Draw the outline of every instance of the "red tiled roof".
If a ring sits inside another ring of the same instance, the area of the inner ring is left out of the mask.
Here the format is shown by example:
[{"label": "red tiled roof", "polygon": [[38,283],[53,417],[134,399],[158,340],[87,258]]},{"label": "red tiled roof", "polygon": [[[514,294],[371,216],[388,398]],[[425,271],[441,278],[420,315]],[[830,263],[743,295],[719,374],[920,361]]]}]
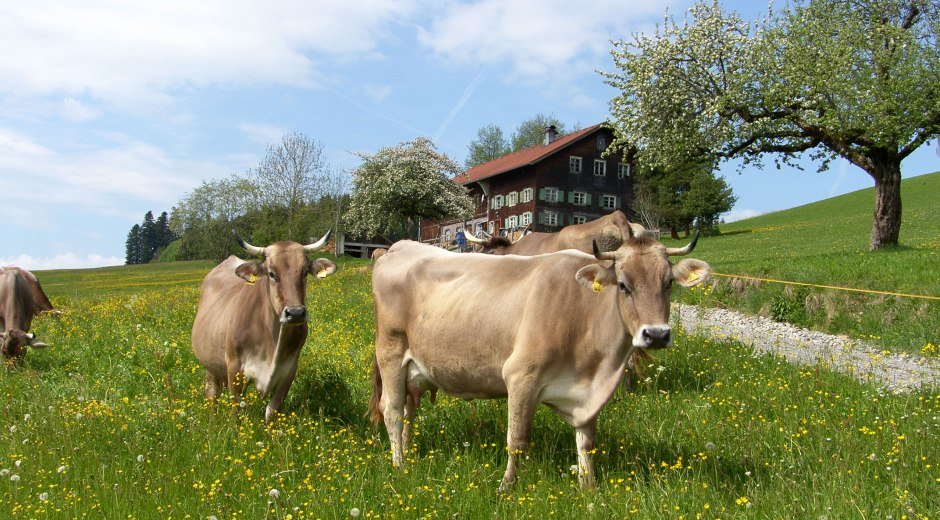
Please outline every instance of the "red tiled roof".
[{"label": "red tiled roof", "polygon": [[520,167],[534,164],[600,128],[602,124],[597,124],[590,127],[556,138],[552,143],[533,146],[476,166],[461,174],[454,177],[454,181],[464,185],[500,174]]}]

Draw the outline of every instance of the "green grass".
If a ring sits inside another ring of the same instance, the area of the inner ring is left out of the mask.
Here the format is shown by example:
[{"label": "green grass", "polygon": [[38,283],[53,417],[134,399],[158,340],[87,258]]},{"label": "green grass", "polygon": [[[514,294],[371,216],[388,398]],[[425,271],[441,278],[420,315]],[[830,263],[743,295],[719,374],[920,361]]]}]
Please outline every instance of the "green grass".
[{"label": "green grass", "polygon": [[29,354],[20,365],[0,367],[0,518],[346,518],[355,507],[363,518],[744,518],[937,518],[940,514],[939,393],[932,391],[896,396],[821,368],[798,368],[770,356],[754,358],[746,347],[678,334],[675,346],[662,353],[636,390],[621,389],[601,414],[596,460],[599,488],[582,494],[570,466],[576,463],[573,432],[546,408],[537,413],[528,460],[522,463],[519,485],[505,497],[495,494],[505,463],[505,401],[464,402],[444,396],[421,409],[417,424],[416,448],[403,470],[392,469],[386,434],[366,422],[374,334],[368,265],[360,260],[343,260],[336,276],[310,283],[308,306],[314,319],[297,378],[278,421],[268,428],[263,423],[264,401],[250,390],[244,411],[224,400],[213,407],[202,398],[202,371],[190,349],[189,336],[198,298],[198,279],[211,265],[191,263],[39,274],[63,316],[37,318],[33,328],[52,346]]},{"label": "green grass", "polygon": [[[900,246],[872,253],[868,251],[874,200],[873,187],[815,203],[720,226],[721,236],[702,238],[693,256],[708,261],[716,273],[745,275],[807,283],[940,297],[940,202],[940,172],[902,180],[903,211]],[[937,355],[940,335],[940,301],[858,293],[816,288],[790,288],[777,284],[731,284],[727,278],[715,277],[717,284],[706,296],[702,291],[686,293],[686,301],[733,308],[790,322],[812,329],[847,335],[881,345],[888,349]]]}]

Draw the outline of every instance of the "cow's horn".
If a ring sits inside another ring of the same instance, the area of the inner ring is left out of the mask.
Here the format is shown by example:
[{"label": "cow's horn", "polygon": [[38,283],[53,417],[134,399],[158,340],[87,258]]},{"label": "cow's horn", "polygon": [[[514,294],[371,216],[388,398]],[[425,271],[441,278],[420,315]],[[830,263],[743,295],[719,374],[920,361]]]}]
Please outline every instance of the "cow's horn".
[{"label": "cow's horn", "polygon": [[241,247],[246,250],[249,254],[259,256],[264,256],[264,248],[254,246],[244,241],[237,233],[233,228],[232,233],[234,237]]},{"label": "cow's horn", "polygon": [[595,239],[593,239],[592,244],[594,256],[599,260],[615,260],[616,256],[614,252],[601,252],[599,249]]},{"label": "cow's horn", "polygon": [[695,248],[697,241],[699,237],[699,232],[700,231],[696,230],[692,239],[689,244],[682,248],[666,248],[666,254],[671,256],[680,255],[685,255],[691,252]]},{"label": "cow's horn", "polygon": [[482,244],[486,241],[479,238],[474,235],[469,229],[465,229],[464,233],[467,241],[471,243],[478,244]]},{"label": "cow's horn", "polygon": [[525,225],[520,231],[518,237],[514,240],[511,241],[511,244],[515,244],[517,242],[523,237],[524,237],[529,226],[530,225]]},{"label": "cow's horn", "polygon": [[305,253],[310,253],[315,252],[323,248],[327,241],[331,233],[331,227],[321,239],[314,243],[309,244],[304,246]]}]

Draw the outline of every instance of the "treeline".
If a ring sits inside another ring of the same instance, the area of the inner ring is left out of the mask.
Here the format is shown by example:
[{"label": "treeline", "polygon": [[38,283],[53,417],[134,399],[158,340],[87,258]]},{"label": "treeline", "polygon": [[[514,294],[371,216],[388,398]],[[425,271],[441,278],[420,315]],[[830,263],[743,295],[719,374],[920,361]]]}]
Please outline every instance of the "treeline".
[{"label": "treeline", "polygon": [[165,212],[155,223],[157,228],[164,229],[171,234],[160,234],[161,239],[170,238],[171,243],[153,245],[147,222],[133,227],[129,233],[127,264],[151,262],[161,247],[167,249],[160,259],[165,261],[204,259],[219,261],[241,250],[230,236],[233,229],[251,243],[263,246],[280,240],[309,241],[311,234],[322,234],[329,228],[336,228],[343,205],[349,200],[345,192],[345,179],[340,172],[331,170],[323,159],[323,144],[298,133],[284,135],[280,143],[268,147],[265,156],[258,166],[241,175],[235,174],[228,178],[206,180],[175,204],[169,216]]},{"label": "treeline", "polygon": [[126,265],[149,263],[163,250],[177,238],[175,233],[170,229],[168,215],[163,211],[155,221],[152,211],[147,211],[141,224],[135,224],[128,233],[126,244]]}]

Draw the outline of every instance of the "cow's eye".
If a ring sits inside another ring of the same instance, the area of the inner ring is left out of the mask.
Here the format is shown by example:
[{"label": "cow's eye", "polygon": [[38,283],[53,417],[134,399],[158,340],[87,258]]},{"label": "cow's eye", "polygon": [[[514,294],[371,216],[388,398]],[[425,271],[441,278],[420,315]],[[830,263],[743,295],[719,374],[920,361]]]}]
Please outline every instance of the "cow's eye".
[{"label": "cow's eye", "polygon": [[273,271],[269,271],[268,274],[271,279],[276,282],[277,281],[277,277],[275,273]]},{"label": "cow's eye", "polygon": [[629,295],[631,294],[631,292],[627,287],[624,282],[619,282],[618,285],[620,289],[620,290],[624,292],[624,294]]}]

